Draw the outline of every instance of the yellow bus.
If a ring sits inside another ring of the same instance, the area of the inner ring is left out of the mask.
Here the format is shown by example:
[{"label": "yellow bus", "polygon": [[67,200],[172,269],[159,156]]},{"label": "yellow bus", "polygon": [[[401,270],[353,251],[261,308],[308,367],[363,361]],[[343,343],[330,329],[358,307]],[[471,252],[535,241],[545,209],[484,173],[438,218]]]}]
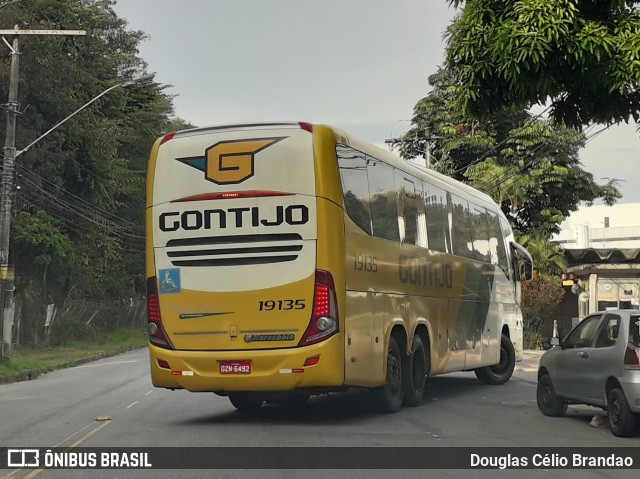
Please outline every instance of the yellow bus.
[{"label": "yellow bus", "polygon": [[493,384],[506,383],[522,353],[522,318],[519,305],[521,266],[531,261],[525,249],[515,243],[508,221],[490,197],[448,177],[412,165],[385,151],[329,126],[304,123],[240,124],[169,133],[154,144],[150,157],[147,192],[147,252],[148,324],[151,376],[155,387],[214,393],[227,397],[238,410],[256,409],[266,401],[300,402],[315,394],[357,388],[369,389],[378,409],[389,412],[421,403],[427,377],[454,371],[474,370],[480,380]]}]

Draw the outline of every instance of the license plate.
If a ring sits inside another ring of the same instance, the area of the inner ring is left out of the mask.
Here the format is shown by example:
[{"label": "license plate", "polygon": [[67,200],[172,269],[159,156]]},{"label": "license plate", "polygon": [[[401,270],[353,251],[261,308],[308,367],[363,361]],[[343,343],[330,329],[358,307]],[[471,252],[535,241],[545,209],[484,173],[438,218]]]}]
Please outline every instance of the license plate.
[{"label": "license plate", "polygon": [[252,370],[252,361],[248,360],[244,360],[242,361],[224,361],[220,362],[219,367],[220,374],[251,374]]}]

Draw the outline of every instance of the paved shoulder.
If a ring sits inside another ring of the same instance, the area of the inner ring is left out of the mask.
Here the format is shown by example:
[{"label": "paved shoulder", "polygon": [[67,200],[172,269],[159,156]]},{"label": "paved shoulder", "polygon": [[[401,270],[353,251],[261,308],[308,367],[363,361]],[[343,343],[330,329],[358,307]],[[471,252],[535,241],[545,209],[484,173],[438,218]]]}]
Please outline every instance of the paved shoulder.
[{"label": "paved shoulder", "polygon": [[534,372],[538,370],[538,366],[540,358],[545,351],[541,350],[523,350],[523,357],[522,361],[516,363],[515,370],[523,372]]}]

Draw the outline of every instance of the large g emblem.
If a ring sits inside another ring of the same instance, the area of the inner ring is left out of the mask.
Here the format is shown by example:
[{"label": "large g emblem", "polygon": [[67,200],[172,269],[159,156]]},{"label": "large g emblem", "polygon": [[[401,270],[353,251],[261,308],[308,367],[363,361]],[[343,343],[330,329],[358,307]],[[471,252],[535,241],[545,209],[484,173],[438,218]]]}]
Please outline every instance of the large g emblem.
[{"label": "large g emblem", "polygon": [[236,184],[244,181],[254,175],[254,160],[257,153],[285,138],[284,137],[232,140],[222,141],[215,144],[206,149],[204,157],[178,158],[178,160],[204,172],[206,179],[217,184]]}]

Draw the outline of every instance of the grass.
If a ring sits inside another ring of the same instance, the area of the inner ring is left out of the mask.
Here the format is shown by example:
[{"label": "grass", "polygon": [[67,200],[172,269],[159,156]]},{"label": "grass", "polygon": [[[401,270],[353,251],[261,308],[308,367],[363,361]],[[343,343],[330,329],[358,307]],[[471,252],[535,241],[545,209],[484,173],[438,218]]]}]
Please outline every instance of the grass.
[{"label": "grass", "polygon": [[143,329],[135,330],[118,330],[104,335],[100,340],[92,341],[74,341],[64,345],[44,348],[13,348],[10,357],[0,358],[0,383],[5,383],[36,378],[40,374],[57,369],[73,366],[104,357],[113,356],[131,350],[146,347],[148,343],[148,336]]}]

